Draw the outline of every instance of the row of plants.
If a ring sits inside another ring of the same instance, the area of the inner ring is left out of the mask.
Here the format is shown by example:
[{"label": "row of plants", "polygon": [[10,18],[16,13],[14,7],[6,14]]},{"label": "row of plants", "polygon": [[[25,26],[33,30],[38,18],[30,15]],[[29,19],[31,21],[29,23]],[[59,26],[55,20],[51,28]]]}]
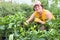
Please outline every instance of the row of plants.
[{"label": "row of plants", "polygon": [[[0,37],[6,37],[6,40],[9,40],[7,39],[11,40],[12,38],[11,39],[12,35],[11,37],[9,36],[13,34],[14,39],[13,37],[13,39],[16,40],[20,39],[18,40],[60,40],[60,30],[59,32],[60,29],[59,28],[60,26],[58,26],[59,24],[58,25],[54,23],[57,22],[56,20],[51,22],[53,22],[53,23],[49,23],[50,27],[50,28],[47,32],[46,30],[42,31],[39,29],[40,25],[38,25],[38,24],[33,22],[27,25],[28,26],[24,25],[24,23],[26,20],[24,13],[21,14],[19,11],[17,14],[13,15],[6,16],[4,17],[0,17]],[[46,23],[46,25],[47,25],[47,24]],[[57,27],[56,28],[56,26],[57,26]]]}]

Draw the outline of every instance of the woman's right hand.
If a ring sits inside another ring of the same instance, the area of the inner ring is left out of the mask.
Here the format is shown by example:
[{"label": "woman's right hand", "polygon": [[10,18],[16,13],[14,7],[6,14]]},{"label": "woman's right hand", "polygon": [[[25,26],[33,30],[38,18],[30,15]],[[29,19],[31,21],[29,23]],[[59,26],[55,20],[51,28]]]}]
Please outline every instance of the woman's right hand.
[{"label": "woman's right hand", "polygon": [[34,18],[36,19],[33,21],[38,22],[41,20],[39,18]]},{"label": "woman's right hand", "polygon": [[24,21],[24,25],[28,25],[30,23],[26,21],[25,23]]}]

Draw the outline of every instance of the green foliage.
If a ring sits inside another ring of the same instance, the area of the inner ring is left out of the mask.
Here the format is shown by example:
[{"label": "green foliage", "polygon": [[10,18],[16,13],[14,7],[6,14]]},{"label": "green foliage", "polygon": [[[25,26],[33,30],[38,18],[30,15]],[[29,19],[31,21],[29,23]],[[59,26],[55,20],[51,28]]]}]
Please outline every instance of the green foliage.
[{"label": "green foliage", "polygon": [[[30,14],[34,11],[33,10],[32,6],[26,5],[28,4],[22,4],[18,5],[20,4],[15,4],[2,2],[1,4],[0,2],[0,17],[3,17],[9,15],[13,15],[18,12],[22,12],[26,14],[26,16],[32,15]],[[26,9],[26,7],[27,7],[27,8]]]},{"label": "green foliage", "polygon": [[47,9],[48,7],[48,0],[40,0],[43,6],[43,7]]}]

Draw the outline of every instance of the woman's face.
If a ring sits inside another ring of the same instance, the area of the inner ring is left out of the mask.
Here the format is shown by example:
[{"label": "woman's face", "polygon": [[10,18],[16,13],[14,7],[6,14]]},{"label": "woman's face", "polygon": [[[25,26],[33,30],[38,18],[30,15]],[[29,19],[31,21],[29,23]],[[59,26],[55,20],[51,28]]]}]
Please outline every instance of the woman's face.
[{"label": "woman's face", "polygon": [[42,7],[39,5],[37,5],[34,7],[35,11],[36,11],[41,13],[42,11]]}]

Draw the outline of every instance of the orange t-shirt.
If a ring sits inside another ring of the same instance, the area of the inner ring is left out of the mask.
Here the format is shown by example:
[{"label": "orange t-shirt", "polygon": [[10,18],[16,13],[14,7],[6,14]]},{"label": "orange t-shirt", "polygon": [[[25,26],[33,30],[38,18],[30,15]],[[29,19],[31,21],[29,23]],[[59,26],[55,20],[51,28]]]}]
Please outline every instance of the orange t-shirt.
[{"label": "orange t-shirt", "polygon": [[[40,21],[41,20],[45,22],[47,18],[46,19],[46,14],[47,10],[43,9],[41,16],[37,11],[34,12],[35,20],[33,21],[37,22],[35,21]],[[54,15],[53,16],[52,14],[53,18],[55,18]]]}]

